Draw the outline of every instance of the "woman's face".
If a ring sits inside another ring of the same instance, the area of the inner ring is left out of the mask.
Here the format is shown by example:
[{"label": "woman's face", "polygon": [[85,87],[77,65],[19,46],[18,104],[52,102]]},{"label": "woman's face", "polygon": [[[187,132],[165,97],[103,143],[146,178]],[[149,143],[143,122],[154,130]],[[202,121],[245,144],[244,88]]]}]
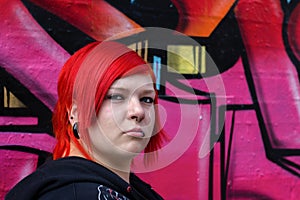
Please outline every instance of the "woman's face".
[{"label": "woman's face", "polygon": [[89,129],[89,133],[92,153],[94,158],[109,156],[111,157],[119,155],[132,157],[143,151],[152,136],[155,123],[155,111],[154,107],[155,91],[153,87],[153,82],[149,74],[136,74],[128,76],[119,79],[114,82],[108,91],[106,96],[103,102],[96,121]]}]

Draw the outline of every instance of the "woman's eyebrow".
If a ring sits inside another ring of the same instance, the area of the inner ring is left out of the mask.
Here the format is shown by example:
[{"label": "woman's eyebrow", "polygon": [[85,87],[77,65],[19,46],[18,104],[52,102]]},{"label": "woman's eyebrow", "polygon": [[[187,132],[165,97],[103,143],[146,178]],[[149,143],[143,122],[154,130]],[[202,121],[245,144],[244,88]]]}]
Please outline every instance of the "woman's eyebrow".
[{"label": "woman's eyebrow", "polygon": [[142,90],[142,92],[146,94],[150,94],[154,93],[155,94],[156,93],[154,89],[145,89],[147,90]]},{"label": "woman's eyebrow", "polygon": [[[111,90],[120,90],[129,91],[130,89],[125,87],[119,86],[112,86],[108,89]],[[148,88],[143,89],[142,87],[140,88],[136,88],[139,90],[140,89],[142,92],[147,93],[155,93],[155,90],[151,88],[148,89]]]},{"label": "woman's eyebrow", "polygon": [[[108,88],[110,89],[108,91],[112,92],[117,91],[128,93],[130,92],[130,89],[129,89],[122,87],[115,86],[115,87]],[[156,93],[154,89],[141,89],[140,92],[141,94],[146,95],[155,95]]]}]

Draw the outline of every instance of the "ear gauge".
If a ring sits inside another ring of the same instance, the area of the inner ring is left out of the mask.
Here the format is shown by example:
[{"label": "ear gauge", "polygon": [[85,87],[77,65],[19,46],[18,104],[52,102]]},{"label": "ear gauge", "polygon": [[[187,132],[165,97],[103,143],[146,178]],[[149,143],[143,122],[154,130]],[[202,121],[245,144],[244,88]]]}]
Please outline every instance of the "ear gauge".
[{"label": "ear gauge", "polygon": [[73,133],[76,139],[80,139],[78,129],[78,122],[75,122],[73,125],[72,130],[73,128]]}]

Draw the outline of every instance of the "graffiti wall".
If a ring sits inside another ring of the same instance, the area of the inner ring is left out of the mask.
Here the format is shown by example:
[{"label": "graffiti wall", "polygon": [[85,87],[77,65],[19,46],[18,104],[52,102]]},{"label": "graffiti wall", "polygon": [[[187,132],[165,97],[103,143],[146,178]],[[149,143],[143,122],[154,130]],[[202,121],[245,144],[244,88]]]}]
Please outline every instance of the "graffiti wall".
[{"label": "graffiti wall", "polygon": [[[20,180],[46,161],[51,158],[51,152],[55,142],[52,131],[51,114],[57,98],[56,89],[57,78],[61,67],[71,54],[89,42],[113,38],[126,43],[150,63],[156,75],[164,127],[170,139],[159,157],[159,164],[149,170],[137,170],[138,175],[148,182],[166,199],[298,199],[300,192],[300,18],[300,2],[296,0],[144,0],[100,0],[96,1],[70,0],[0,0],[0,164],[0,198],[3,199],[8,190]],[[161,46],[155,46],[158,40]]]}]

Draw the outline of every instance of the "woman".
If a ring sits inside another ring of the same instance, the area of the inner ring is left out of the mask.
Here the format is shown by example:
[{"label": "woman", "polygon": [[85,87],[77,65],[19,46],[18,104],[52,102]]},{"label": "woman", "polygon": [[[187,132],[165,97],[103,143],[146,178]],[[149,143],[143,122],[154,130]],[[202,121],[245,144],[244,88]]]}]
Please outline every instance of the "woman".
[{"label": "woman", "polygon": [[144,152],[145,164],[155,160],[155,151],[159,149],[165,136],[160,126],[157,107],[157,95],[154,85],[155,79],[151,68],[133,51],[121,44],[111,41],[104,42],[94,42],[77,51],[66,63],[62,69],[58,82],[58,101],[53,114],[53,125],[57,143],[53,153],[54,161],[50,161],[22,181],[10,191],[6,197],[7,200],[16,199],[39,199],[44,200],[57,199],[152,199],[162,199],[149,185],[141,180],[130,170],[133,158],[141,152]]}]

